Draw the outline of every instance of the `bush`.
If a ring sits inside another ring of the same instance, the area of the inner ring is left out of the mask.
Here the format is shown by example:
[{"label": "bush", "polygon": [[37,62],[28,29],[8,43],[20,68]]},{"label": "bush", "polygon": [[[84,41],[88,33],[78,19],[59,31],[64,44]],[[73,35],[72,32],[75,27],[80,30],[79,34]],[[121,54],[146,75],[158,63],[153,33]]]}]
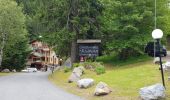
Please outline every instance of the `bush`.
[{"label": "bush", "polygon": [[106,73],[105,72],[105,67],[103,66],[99,66],[95,68],[95,70],[98,75]]},{"label": "bush", "polygon": [[80,64],[78,63],[73,63],[73,68],[78,67],[79,67]]},{"label": "bush", "polygon": [[65,66],[64,69],[64,73],[66,73],[70,71],[71,69]]}]

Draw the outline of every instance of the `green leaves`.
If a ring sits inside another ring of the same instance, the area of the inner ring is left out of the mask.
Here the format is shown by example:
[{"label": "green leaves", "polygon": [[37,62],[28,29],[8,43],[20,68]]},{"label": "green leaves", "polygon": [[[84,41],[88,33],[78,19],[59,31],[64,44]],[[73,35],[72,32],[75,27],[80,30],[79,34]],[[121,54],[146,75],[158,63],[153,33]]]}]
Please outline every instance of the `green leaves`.
[{"label": "green leaves", "polygon": [[[3,50],[3,48],[0,48],[0,50],[4,51],[3,56],[2,66],[6,68],[10,67],[11,66],[15,67],[15,69],[19,69],[26,66],[23,65],[25,64],[25,60],[27,56],[28,52],[27,53],[28,47],[28,43],[27,32],[25,24],[25,16],[22,11],[22,8],[19,6],[18,6],[16,2],[12,0],[0,0],[0,39],[2,40],[2,32],[6,34],[5,41],[3,44],[5,46]],[[2,45],[2,41],[1,41],[0,40],[0,45]]]},{"label": "green leaves", "polygon": [[[151,33],[154,28],[154,0],[61,0],[49,0],[51,1],[43,0],[16,0],[24,7],[24,11],[27,16],[27,27],[29,34],[31,40],[37,39],[38,35],[43,35],[43,41],[45,41],[51,45],[54,46],[57,52],[67,56],[69,54],[71,46],[71,42],[77,39],[102,39],[102,49],[107,52],[109,52],[113,50],[119,53],[125,52],[132,53],[127,50],[142,54],[143,47],[147,42],[152,40]],[[169,17],[168,0],[158,0],[157,3],[157,28],[161,28],[165,34],[170,34],[169,21]]]},{"label": "green leaves", "polygon": [[[137,53],[143,54],[143,50],[144,46],[147,42],[152,40],[151,35],[151,33],[154,28],[154,2],[150,0],[144,0],[146,1],[138,0],[127,0],[129,1],[121,0],[112,0],[114,1],[106,0],[102,0],[102,2],[105,6],[106,9],[102,20],[104,21],[103,30],[108,35],[108,39],[106,40],[105,36],[103,39],[105,41],[106,45],[107,48],[105,50],[118,52],[120,56],[133,56],[133,55],[132,51]],[[169,22],[165,22],[165,17],[167,16],[167,12],[169,12],[168,8],[165,5],[167,4],[167,0],[162,0],[157,2],[158,3],[156,4],[161,6],[157,7],[157,27],[162,29],[163,30],[164,30],[166,26],[166,29]],[[123,57],[121,58],[125,58],[127,57]]]}]

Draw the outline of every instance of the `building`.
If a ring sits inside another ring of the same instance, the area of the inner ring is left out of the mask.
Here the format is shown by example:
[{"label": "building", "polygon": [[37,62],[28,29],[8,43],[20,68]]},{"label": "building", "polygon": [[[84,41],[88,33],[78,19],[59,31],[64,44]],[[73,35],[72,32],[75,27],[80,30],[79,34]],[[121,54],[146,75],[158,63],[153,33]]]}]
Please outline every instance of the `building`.
[{"label": "building", "polygon": [[37,40],[33,41],[30,43],[30,48],[31,46],[32,51],[29,56],[28,59],[27,65],[28,65],[32,67],[37,67],[35,68],[40,69],[42,68],[46,66],[44,65],[54,65],[54,66],[58,65],[58,58],[56,54],[55,53],[52,48],[51,48],[46,44],[39,41],[35,41]]}]

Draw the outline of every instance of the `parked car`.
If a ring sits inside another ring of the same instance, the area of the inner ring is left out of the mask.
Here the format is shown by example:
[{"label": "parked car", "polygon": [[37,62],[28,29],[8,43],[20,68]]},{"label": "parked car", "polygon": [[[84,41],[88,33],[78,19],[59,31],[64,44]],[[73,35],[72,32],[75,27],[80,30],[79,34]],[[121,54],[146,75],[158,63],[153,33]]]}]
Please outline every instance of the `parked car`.
[{"label": "parked car", "polygon": [[23,70],[21,71],[23,72],[37,72],[37,68],[27,68]]},{"label": "parked car", "polygon": [[[156,42],[155,45],[155,51],[154,50],[154,42],[150,42],[146,45],[145,49],[145,53],[146,53],[150,56],[154,57],[154,51],[155,53],[156,58],[157,57],[159,57],[159,46]],[[167,51],[165,47],[166,46],[162,46],[161,44],[160,48],[160,52],[161,56],[167,56]]]}]

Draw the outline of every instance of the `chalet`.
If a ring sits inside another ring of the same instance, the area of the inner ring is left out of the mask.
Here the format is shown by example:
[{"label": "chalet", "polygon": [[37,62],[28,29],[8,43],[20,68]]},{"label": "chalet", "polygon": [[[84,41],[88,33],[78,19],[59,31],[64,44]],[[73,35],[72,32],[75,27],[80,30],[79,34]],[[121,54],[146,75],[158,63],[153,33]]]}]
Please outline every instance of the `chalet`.
[{"label": "chalet", "polygon": [[30,44],[30,48],[31,46],[32,51],[29,56],[28,59],[27,65],[31,66],[32,67],[37,67],[35,68],[40,69],[46,65],[49,66],[47,65],[51,65],[55,66],[58,65],[58,58],[56,54],[55,53],[52,48],[51,48],[45,43],[38,41],[34,40],[36,41],[32,41]]}]

